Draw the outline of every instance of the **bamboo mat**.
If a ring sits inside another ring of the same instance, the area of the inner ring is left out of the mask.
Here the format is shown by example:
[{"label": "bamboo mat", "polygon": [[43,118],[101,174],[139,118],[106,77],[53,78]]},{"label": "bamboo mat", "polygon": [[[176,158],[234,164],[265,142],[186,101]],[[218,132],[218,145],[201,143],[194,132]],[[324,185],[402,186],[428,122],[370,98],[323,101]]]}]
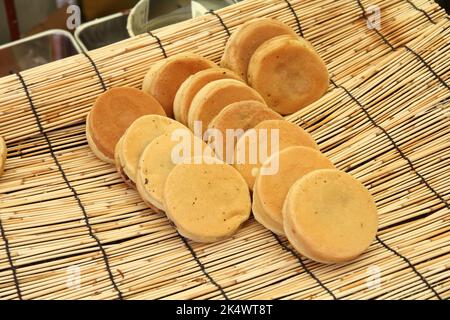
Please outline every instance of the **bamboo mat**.
[{"label": "bamboo mat", "polygon": [[[449,299],[450,293],[450,20],[432,0],[396,1],[294,1],[257,0],[245,1],[202,17],[135,37],[94,51],[69,58],[0,79],[0,135],[7,141],[9,154],[5,174],[0,180],[0,299],[389,299]],[[312,42],[327,64],[331,77],[330,90],[318,102],[286,118],[310,132],[337,167],[349,172],[365,184],[375,197],[380,213],[380,228],[377,238],[366,253],[351,263],[335,265],[318,264],[298,255],[284,238],[276,236],[251,219],[232,239],[212,244],[198,244],[180,237],[162,214],[154,213],[144,205],[135,191],[126,188],[113,167],[96,159],[88,147],[84,133],[84,119],[96,97],[106,88],[117,86],[139,87],[150,65],[166,56],[186,51],[194,51],[214,60],[219,60],[229,33],[248,19],[262,16],[275,18],[287,23]],[[381,29],[368,29],[367,22],[373,4],[381,8]],[[80,275],[80,286],[73,286],[74,275]]]}]

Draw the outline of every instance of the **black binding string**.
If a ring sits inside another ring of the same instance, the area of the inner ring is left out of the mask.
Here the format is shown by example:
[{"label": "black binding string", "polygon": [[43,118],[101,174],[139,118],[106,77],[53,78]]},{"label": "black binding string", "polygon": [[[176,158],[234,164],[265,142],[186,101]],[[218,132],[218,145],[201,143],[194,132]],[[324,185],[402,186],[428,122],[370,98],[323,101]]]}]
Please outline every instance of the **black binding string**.
[{"label": "black binding string", "polygon": [[107,88],[103,79],[103,78],[100,73],[98,68],[93,60],[88,54],[85,50],[82,50],[82,52],[85,56],[90,62],[99,80],[103,90],[106,91],[107,89]]},{"label": "black binding string", "polygon": [[83,214],[84,220],[89,232],[89,234],[95,241],[102,254],[103,259],[105,264],[108,275],[114,289],[118,293],[118,297],[121,301],[123,299],[123,295],[116,283],[114,279],[112,271],[110,267],[109,260],[106,252],[99,239],[95,234],[91,225],[89,219],[87,212],[77,192],[71,184],[62,167],[56,155],[52,144],[50,139],[44,129],[41,123],[39,115],[35,107],[27,86],[21,74],[19,73],[15,73],[20,81],[23,88],[36,121],[39,130],[49,147],[50,153],[65,183],[72,193],[73,197],[76,199],[77,203]]},{"label": "black binding string", "polygon": [[389,46],[392,51],[396,51],[396,49],[387,39],[377,28],[373,28],[372,30],[374,30],[379,36],[385,44]]},{"label": "black binding string", "polygon": [[389,251],[390,251],[400,258],[403,259],[416,274],[422,281],[427,287],[428,289],[432,291],[435,296],[440,300],[444,300],[442,298],[437,292],[425,278],[416,268],[411,262],[411,261],[404,256],[399,253],[395,250],[388,246],[385,242],[381,240],[377,234],[376,239],[383,247]]},{"label": "black binding string", "polygon": [[309,269],[304,262],[299,254],[295,251],[283,243],[279,237],[274,233],[272,233],[272,234],[278,243],[282,248],[283,250],[287,251],[293,255],[299,262],[302,267],[306,273],[314,279],[319,285],[321,287],[330,295],[331,295],[334,300],[338,300],[338,299],[334,293],[310,270]]},{"label": "black binding string", "polygon": [[420,55],[413,50],[407,46],[405,44],[404,48],[415,56],[434,76],[438,81],[448,89],[450,90],[450,87],[432,68]]},{"label": "black binding string", "polygon": [[229,300],[229,299],[222,286],[216,282],[208,272],[207,272],[205,267],[203,263],[201,262],[196,253],[192,247],[189,243],[188,240],[177,232],[178,236],[180,237],[187,248],[190,252],[193,258],[203,273],[214,286],[218,289],[225,300]]},{"label": "black binding string", "polygon": [[8,239],[7,238],[1,219],[0,220],[0,229],[3,241],[5,245],[5,249],[7,254],[7,258],[10,265],[10,268],[12,271],[13,278],[19,300],[23,300],[22,296],[22,292],[21,292],[19,280],[17,274],[17,269],[14,265],[10,248]]},{"label": "black binding string", "polygon": [[162,52],[162,53],[165,59],[166,58],[168,57],[168,56],[164,47],[162,44],[162,43],[159,37],[154,34],[150,31],[147,32],[147,33],[156,40],[159,47]]},{"label": "black binding string", "polygon": [[[196,253],[192,247],[189,243],[187,239],[185,239],[182,235],[177,232],[177,234],[179,237],[183,242],[191,254],[194,260],[197,264],[202,272],[213,285],[218,289],[225,300],[229,300],[229,299],[222,286],[215,281],[212,277],[207,271],[203,263],[201,262]],[[152,37],[155,38],[162,53],[164,57],[165,58],[169,57],[168,56],[164,47],[159,37],[149,31],[148,30],[148,34]]]},{"label": "black binding string", "polygon": [[333,85],[334,89],[340,88],[338,86],[332,78],[332,77],[330,74],[329,80],[332,85]]},{"label": "black binding string", "polygon": [[213,15],[217,18],[227,34],[228,37],[232,36],[231,35],[231,33],[229,29],[225,23],[224,22],[221,16],[215,12],[215,11],[211,9],[206,13]]},{"label": "black binding string", "polygon": [[421,12],[431,23],[436,24],[436,22],[432,20],[431,16],[424,10],[420,8],[417,7],[412,1],[408,0],[405,1],[407,2],[416,10]]},{"label": "black binding string", "polygon": [[[332,81],[336,87],[343,89],[346,93],[361,109],[372,124],[374,126],[383,132],[388,139],[396,150],[400,155],[408,164],[411,170],[418,176],[421,181],[449,210],[450,206],[447,202],[428,182],[416,169],[413,163],[400,148],[395,141],[389,134],[386,129],[379,125],[372,117],[365,107],[348,89],[343,86],[335,84],[333,80]],[[417,269],[410,261],[410,260],[392,248],[387,245],[382,239],[376,236],[377,241],[384,247],[399,257],[403,259],[422,281],[435,295],[439,300],[443,300],[442,299],[439,294],[435,291],[431,285],[421,273]]]},{"label": "black binding string", "polygon": [[288,8],[291,12],[294,17],[297,26],[298,32],[299,33],[301,37],[304,37],[303,31],[301,25],[300,20],[295,10],[291,4],[289,0],[284,0],[288,7]]}]

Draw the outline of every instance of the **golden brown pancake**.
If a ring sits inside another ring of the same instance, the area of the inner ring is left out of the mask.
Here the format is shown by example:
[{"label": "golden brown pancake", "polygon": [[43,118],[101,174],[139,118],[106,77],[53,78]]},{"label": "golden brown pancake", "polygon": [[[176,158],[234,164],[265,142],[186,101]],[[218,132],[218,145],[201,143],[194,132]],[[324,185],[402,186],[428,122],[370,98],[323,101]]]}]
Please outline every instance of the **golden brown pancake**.
[{"label": "golden brown pancake", "polygon": [[329,79],[326,65],[309,42],[302,38],[290,36],[278,36],[267,41],[259,47],[251,58],[248,69],[248,82],[254,88],[263,96],[268,106],[283,115],[294,113],[319,99],[325,93],[328,88]]},{"label": "golden brown pancake", "polygon": [[364,252],[374,240],[378,226],[378,217],[376,205],[371,195],[364,186],[350,175],[341,171],[332,169],[324,169],[311,172],[300,179],[292,186],[285,201],[283,209],[285,232],[289,241],[301,254],[315,261],[326,263],[340,263],[352,260]]},{"label": "golden brown pancake", "polygon": [[241,134],[265,120],[279,120],[283,119],[281,115],[269,108],[263,103],[251,100],[246,100],[233,103],[225,107],[209,124],[209,129],[213,129],[218,130],[223,138],[221,143],[220,141],[216,140],[214,134],[208,138],[208,142],[216,152],[216,156],[224,160],[227,159],[232,159],[234,148],[237,142],[238,136],[231,136],[229,130],[228,132],[230,139],[227,148],[227,129],[236,130],[241,130]]},{"label": "golden brown pancake", "polygon": [[188,118],[188,124],[191,129],[194,130],[194,122],[197,121],[201,122],[202,126],[202,134],[206,131],[210,122],[223,108],[232,103],[247,100],[254,100],[264,103],[264,99],[253,89],[244,83],[240,81],[232,79],[223,79],[211,82],[203,87],[195,96],[190,106]]},{"label": "golden brown pancake", "polygon": [[2,137],[0,137],[0,178],[4,172],[4,169],[7,157],[7,147]]},{"label": "golden brown pancake", "polygon": [[90,113],[88,113],[86,119],[86,125],[85,129],[86,137],[88,144],[95,156],[104,162],[114,164],[114,158],[113,160],[109,158],[103,153],[99,150],[94,142],[92,137],[92,133],[90,131],[90,123],[89,125],[90,119]]},{"label": "golden brown pancake", "polygon": [[188,122],[188,114],[191,103],[195,95],[207,84],[213,81],[223,79],[228,79],[243,80],[233,72],[224,68],[210,68],[198,72],[185,80],[179,88],[175,96],[174,103],[174,115],[176,120],[186,125]]},{"label": "golden brown pancake", "polygon": [[[180,234],[195,241],[202,242],[213,242],[228,238],[236,232],[243,222],[249,218],[251,206],[250,195],[246,183],[237,171],[231,166],[217,159],[205,157],[197,159],[204,162],[198,164],[195,157],[190,159],[190,164],[179,164],[171,171],[166,180],[163,194],[164,204],[168,218],[173,221]],[[207,161],[212,164],[203,163]]]},{"label": "golden brown pancake", "polygon": [[[272,154],[291,146],[301,146],[310,147],[315,149],[319,149],[313,138],[304,130],[298,126],[285,120],[266,120],[261,122],[252,129],[248,130],[238,141],[236,145],[234,157],[234,166],[242,175],[247,182],[250,189],[253,189],[255,178],[262,163]],[[278,134],[278,141],[272,141],[272,135]],[[278,149],[274,143],[274,142],[278,142]],[[250,151],[256,156],[252,158]],[[260,146],[266,146],[262,150]],[[263,158],[261,154],[268,156]],[[261,134],[263,139],[259,139]]]},{"label": "golden brown pancake", "polygon": [[244,23],[233,33],[227,42],[223,56],[220,64],[224,67],[233,70],[245,80],[247,80],[247,73],[249,62],[256,49],[266,41],[274,37],[282,35],[287,35],[296,36],[295,31],[280,21],[274,19],[264,18],[257,18]]},{"label": "golden brown pancake", "polygon": [[[320,169],[334,169],[334,166],[328,158],[319,151],[308,147],[296,146],[286,148],[279,152],[274,154],[265,161],[261,167],[255,181],[253,192],[253,213],[257,221],[273,232],[280,235],[284,235],[282,210],[283,204],[291,185],[309,172]],[[263,174],[266,169],[274,168],[272,174]]]},{"label": "golden brown pancake", "polygon": [[154,64],[147,73],[143,81],[142,90],[153,95],[161,104],[169,117],[173,117],[173,105],[175,96],[177,91],[183,82],[190,76],[202,70],[210,68],[217,67],[215,63],[201,56],[190,53],[186,53],[182,54],[179,54],[160,61]]},{"label": "golden brown pancake", "polygon": [[133,121],[144,115],[155,114],[165,116],[165,112],[157,100],[150,95],[132,87],[116,87],[108,90],[100,95],[95,102],[87,117],[86,129],[86,133],[89,144],[94,154],[102,160],[109,163],[114,163],[114,153],[115,147],[120,138]]}]

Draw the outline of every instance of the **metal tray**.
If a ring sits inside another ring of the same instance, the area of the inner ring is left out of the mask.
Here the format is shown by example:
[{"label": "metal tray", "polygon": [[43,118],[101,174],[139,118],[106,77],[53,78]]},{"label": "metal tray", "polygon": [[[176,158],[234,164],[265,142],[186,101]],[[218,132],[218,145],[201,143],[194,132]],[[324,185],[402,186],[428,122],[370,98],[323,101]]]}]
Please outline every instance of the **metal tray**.
[{"label": "metal tray", "polygon": [[114,14],[82,24],[75,31],[75,38],[83,49],[88,50],[96,49],[108,45],[128,38],[129,36],[126,28],[129,11],[121,12]]},{"label": "metal tray", "polygon": [[56,29],[52,29],[0,46],[0,77],[14,72],[18,72],[64,58],[80,53],[81,50],[74,38],[70,33],[64,30]]}]

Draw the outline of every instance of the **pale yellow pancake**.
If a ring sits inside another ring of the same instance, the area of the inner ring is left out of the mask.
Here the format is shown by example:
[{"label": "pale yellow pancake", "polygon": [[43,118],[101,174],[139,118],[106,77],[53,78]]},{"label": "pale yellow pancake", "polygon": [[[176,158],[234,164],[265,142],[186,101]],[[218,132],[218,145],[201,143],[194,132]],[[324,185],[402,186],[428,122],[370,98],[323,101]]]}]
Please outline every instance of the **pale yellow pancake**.
[{"label": "pale yellow pancake", "polygon": [[[237,142],[235,150],[233,165],[242,175],[247,182],[250,189],[253,189],[254,182],[260,166],[269,156],[286,148],[292,146],[303,146],[318,149],[318,147],[314,140],[305,130],[294,124],[285,120],[266,120],[261,122],[252,129],[248,130]],[[273,141],[271,138],[273,134],[277,134],[279,140]],[[277,144],[274,142],[278,142],[278,148],[276,148]],[[253,153],[254,157],[250,157]]]},{"label": "pale yellow pancake", "polygon": [[[256,101],[248,100],[233,103],[225,107],[209,124],[209,129],[219,130],[222,140],[217,140],[215,134],[210,135],[207,140],[208,142],[216,152],[216,156],[223,160],[227,159],[232,159],[236,143],[239,136],[236,130],[240,130],[242,134],[249,129],[252,128],[264,120],[279,120],[283,119],[281,115],[269,108],[263,103]],[[233,130],[234,134],[232,136],[229,130]],[[228,139],[227,136],[227,128],[228,130]]]},{"label": "pale yellow pancake", "polygon": [[[334,166],[328,158],[319,151],[308,147],[296,146],[292,146],[284,149],[278,153],[274,154],[265,161],[261,167],[255,181],[253,192],[253,213],[257,221],[273,232],[280,235],[284,235],[282,209],[284,201],[291,186],[299,179],[310,172],[320,169],[334,169]],[[270,168],[276,168],[272,174],[262,174]],[[258,203],[254,204],[256,198]]]},{"label": "pale yellow pancake", "polygon": [[235,31],[233,33],[227,42],[224,53],[220,62],[221,66],[228,68],[234,71],[245,80],[247,80],[247,73],[249,62],[256,49],[266,41],[274,37],[282,35],[286,35],[297,36],[294,30],[280,21],[274,19],[264,18],[257,18],[244,23]]},{"label": "pale yellow pancake", "polygon": [[247,100],[254,100],[264,103],[264,99],[253,89],[244,83],[240,81],[232,79],[224,79],[211,82],[203,87],[195,96],[190,107],[188,117],[188,124],[190,128],[194,130],[194,121],[200,121],[202,125],[202,135],[206,130],[211,120],[220,113],[221,110],[230,104],[235,102]]},{"label": "pale yellow pancake", "polygon": [[7,147],[5,142],[1,136],[0,139],[0,178],[4,172],[4,169],[7,157]]},{"label": "pale yellow pancake", "polygon": [[170,133],[176,129],[188,129],[183,125],[176,121],[166,117],[155,115],[147,115],[140,118],[133,122],[131,126],[127,129],[118,146],[117,151],[120,164],[125,175],[134,183],[136,183],[136,176],[138,161],[146,146],[155,138],[163,134]]},{"label": "pale yellow pancake", "polygon": [[221,68],[210,68],[198,72],[185,80],[179,88],[175,96],[174,103],[174,118],[187,126],[188,120],[188,114],[191,103],[195,95],[207,84],[213,81],[223,79],[228,79],[243,80],[229,69]]},{"label": "pale yellow pancake", "polygon": [[201,56],[190,53],[184,53],[169,57],[154,64],[147,73],[144,78],[142,86],[142,90],[154,96],[161,104],[169,117],[173,117],[173,105],[175,96],[177,91],[183,82],[190,76],[202,70],[210,68],[217,67],[215,63]]},{"label": "pale yellow pancake", "polygon": [[329,78],[327,68],[324,62],[309,42],[302,38],[290,36],[278,36],[267,41],[256,50],[250,61],[248,69],[248,82],[254,88],[263,96],[268,106],[283,115],[291,114],[307,106],[320,98],[327,91],[329,83]]},{"label": "pale yellow pancake", "polygon": [[324,169],[311,172],[300,179],[292,186],[286,198],[283,210],[285,232],[289,241],[301,254],[315,261],[326,263],[340,263],[350,261],[356,258],[368,248],[375,238],[378,226],[378,217],[376,205],[372,196],[364,186],[350,175],[341,171],[332,169]]},{"label": "pale yellow pancake", "polygon": [[176,136],[172,134],[164,134],[156,138],[146,146],[140,158],[137,173],[136,184],[138,192],[145,201],[160,210],[165,210],[163,203],[163,194],[165,181],[170,172],[177,164],[182,162],[186,158],[190,158],[194,156],[212,155],[211,149],[200,139],[194,136],[192,132],[187,129],[181,129],[176,132]]},{"label": "pale yellow pancake", "polygon": [[238,229],[250,216],[251,206],[250,194],[246,183],[237,171],[231,166],[219,160],[205,157],[204,160],[214,164],[195,164],[196,158],[190,158],[191,164],[178,164],[170,173],[166,180],[163,194],[164,204],[168,218],[175,224],[180,234],[195,241],[202,242],[213,242],[227,238],[234,234]]}]

